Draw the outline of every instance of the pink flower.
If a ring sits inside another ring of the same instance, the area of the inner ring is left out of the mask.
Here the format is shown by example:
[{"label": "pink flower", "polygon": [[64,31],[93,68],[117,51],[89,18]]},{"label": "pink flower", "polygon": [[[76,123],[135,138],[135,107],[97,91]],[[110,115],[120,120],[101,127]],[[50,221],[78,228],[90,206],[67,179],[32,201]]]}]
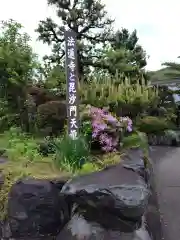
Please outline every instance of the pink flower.
[{"label": "pink flower", "polygon": [[105,120],[109,121],[111,123],[116,123],[117,121],[117,119],[111,115],[109,114],[104,116]]},{"label": "pink flower", "polygon": [[99,136],[100,143],[104,144],[105,143],[107,142],[108,134],[104,133]]},{"label": "pink flower", "polygon": [[127,125],[129,126],[127,126],[127,131],[130,132],[132,132],[132,126]]},{"label": "pink flower", "polygon": [[97,138],[98,134],[98,132],[97,131],[93,131],[92,136],[93,139]]},{"label": "pink flower", "polygon": [[126,129],[128,132],[132,132],[132,120],[128,117],[122,117],[120,120],[122,123],[126,125]]},{"label": "pink flower", "polygon": [[113,150],[111,146],[104,146],[103,145],[102,150],[106,152],[111,152]]},{"label": "pink flower", "polygon": [[98,108],[92,107],[91,110],[91,114],[93,115],[98,114],[99,115],[104,114],[104,111],[103,110]]},{"label": "pink flower", "polygon": [[[93,132],[92,133],[92,137],[94,140],[99,142],[103,151],[108,152],[116,151],[118,148],[120,141],[120,126],[123,125],[122,127],[127,131],[130,132],[132,131],[132,120],[128,117],[124,117],[120,118],[120,121],[115,117],[106,111],[98,108],[92,107],[90,111],[90,116],[91,116]],[[112,135],[110,130],[116,130],[114,131],[115,135]]]}]

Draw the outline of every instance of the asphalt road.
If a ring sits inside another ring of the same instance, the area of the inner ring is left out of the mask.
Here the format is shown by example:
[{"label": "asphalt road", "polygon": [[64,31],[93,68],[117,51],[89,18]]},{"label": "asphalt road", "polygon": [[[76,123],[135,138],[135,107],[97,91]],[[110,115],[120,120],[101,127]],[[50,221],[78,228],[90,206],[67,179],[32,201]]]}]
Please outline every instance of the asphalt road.
[{"label": "asphalt road", "polygon": [[[176,240],[180,239],[180,148],[172,147],[152,147],[150,153],[152,159],[155,164],[154,167],[155,179],[159,204],[163,234],[163,240]],[[159,240],[161,239],[156,239]]]}]

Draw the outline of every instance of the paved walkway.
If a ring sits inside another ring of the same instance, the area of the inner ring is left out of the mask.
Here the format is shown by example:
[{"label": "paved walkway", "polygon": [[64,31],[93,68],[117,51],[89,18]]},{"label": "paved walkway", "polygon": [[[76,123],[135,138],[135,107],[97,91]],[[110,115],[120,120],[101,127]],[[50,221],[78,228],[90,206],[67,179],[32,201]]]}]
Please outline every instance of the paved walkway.
[{"label": "paved walkway", "polygon": [[[172,147],[152,147],[151,152],[151,156],[155,165],[155,177],[157,188],[157,192],[162,222],[163,234],[164,240],[176,240],[180,239],[180,148]],[[160,240],[159,238],[154,240]]]}]

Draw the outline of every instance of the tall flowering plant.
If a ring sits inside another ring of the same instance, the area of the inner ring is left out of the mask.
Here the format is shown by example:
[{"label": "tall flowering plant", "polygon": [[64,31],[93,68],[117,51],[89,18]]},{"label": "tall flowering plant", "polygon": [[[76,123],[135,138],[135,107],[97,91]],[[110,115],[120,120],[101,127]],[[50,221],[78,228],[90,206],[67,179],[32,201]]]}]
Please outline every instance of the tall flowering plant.
[{"label": "tall flowering plant", "polygon": [[125,131],[131,132],[132,130],[132,120],[128,117],[122,117],[118,119],[112,115],[107,111],[102,109],[91,107],[89,111],[90,116],[92,123],[92,140],[100,143],[102,150],[106,152],[110,152],[117,151],[120,145],[121,141],[122,133]]}]

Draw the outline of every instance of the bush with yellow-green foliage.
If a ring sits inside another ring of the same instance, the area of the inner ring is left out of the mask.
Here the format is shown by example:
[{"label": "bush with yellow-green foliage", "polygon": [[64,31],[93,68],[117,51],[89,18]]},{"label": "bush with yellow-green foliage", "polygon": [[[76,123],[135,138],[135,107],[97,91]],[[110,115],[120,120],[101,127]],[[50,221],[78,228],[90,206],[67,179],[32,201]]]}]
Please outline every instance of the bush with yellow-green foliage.
[{"label": "bush with yellow-green foliage", "polygon": [[4,149],[4,157],[6,157],[11,161],[18,161],[24,160],[29,162],[34,161],[42,160],[42,157],[38,151],[38,147],[37,142],[34,137],[28,135],[24,133],[18,128],[10,128],[10,130],[5,132],[3,132],[5,133],[0,135],[0,148],[3,152]]},{"label": "bush with yellow-green foliage", "polygon": [[149,134],[160,134],[164,132],[165,130],[170,129],[173,127],[173,124],[165,118],[164,117],[146,116],[138,120],[136,124],[139,131]]},{"label": "bush with yellow-green foliage", "polygon": [[143,79],[133,84],[131,83],[131,79],[126,78],[122,79],[118,77],[117,79],[106,78],[100,79],[94,79],[89,84],[81,82],[79,86],[80,98],[82,103],[91,105],[97,107],[110,107],[110,110],[119,114],[117,115],[124,116],[130,114],[130,116],[136,116],[147,109],[150,105],[154,105],[157,101],[158,97],[158,90],[155,88],[148,85]]}]

